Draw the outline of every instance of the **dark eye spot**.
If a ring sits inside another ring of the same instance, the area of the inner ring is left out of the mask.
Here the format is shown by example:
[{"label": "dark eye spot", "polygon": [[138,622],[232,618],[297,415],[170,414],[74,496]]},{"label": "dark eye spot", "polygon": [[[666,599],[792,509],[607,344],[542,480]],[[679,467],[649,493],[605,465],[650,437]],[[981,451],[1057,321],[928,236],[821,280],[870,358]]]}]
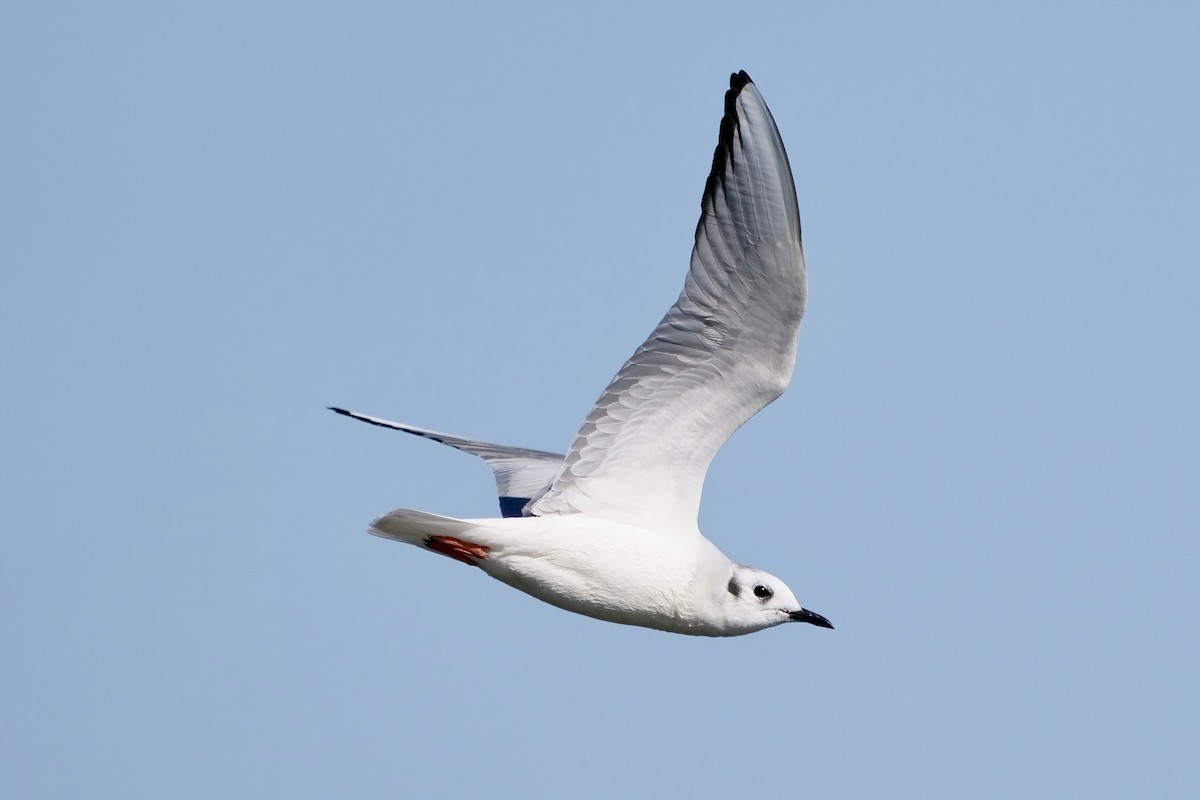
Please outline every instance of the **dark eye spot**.
[{"label": "dark eye spot", "polygon": [[753,590],[756,597],[765,600],[771,598],[773,594],[772,589],[760,584],[759,585],[755,585]]},{"label": "dark eye spot", "polygon": [[738,597],[740,594],[740,587],[735,578],[731,578],[727,585],[727,589],[729,593],[735,597]]}]

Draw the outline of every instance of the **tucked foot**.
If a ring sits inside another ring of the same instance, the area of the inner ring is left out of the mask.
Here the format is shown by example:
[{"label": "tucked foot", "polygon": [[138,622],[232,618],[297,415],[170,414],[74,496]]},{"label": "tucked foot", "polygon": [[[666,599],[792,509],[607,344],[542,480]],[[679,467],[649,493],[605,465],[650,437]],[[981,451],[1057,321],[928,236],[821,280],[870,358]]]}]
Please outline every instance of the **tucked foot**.
[{"label": "tucked foot", "polygon": [[478,566],[477,561],[487,559],[488,547],[448,536],[430,536],[423,541],[428,549],[472,566]]}]

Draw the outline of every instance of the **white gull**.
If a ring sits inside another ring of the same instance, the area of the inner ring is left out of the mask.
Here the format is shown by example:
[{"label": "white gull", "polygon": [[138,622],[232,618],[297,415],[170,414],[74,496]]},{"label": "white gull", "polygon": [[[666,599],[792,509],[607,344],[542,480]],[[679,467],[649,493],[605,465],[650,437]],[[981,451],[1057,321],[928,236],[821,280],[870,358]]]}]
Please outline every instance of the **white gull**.
[{"label": "white gull", "polygon": [[806,279],[796,194],[786,152],[770,111],[747,73],[732,74],[712,167],[704,192],[690,268],[678,301],[612,380],[582,424],[566,456],[461,438],[336,408],[337,413],[426,437],[482,457],[495,472],[503,517],[491,519],[458,519],[403,508],[373,520],[369,532],[457,559],[547,603],[602,620],[694,635],[732,637],[795,621],[833,628],[823,616],[802,608],[791,590],[777,577],[730,560],[698,530],[697,517],[703,481],[714,454],[735,430],[785,391],[795,363],[796,336],[806,300]]}]

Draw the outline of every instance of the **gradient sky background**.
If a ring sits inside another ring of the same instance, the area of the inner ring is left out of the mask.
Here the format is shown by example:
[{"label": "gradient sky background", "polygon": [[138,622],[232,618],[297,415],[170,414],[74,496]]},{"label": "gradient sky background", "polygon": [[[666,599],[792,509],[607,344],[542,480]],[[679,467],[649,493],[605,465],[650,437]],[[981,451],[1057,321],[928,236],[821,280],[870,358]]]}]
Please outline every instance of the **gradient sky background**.
[{"label": "gradient sky background", "polygon": [[[1195,797],[1198,790],[1200,477],[1200,158],[1200,14],[1193,3],[777,3],[600,4],[42,3],[9,4],[0,20],[3,506],[0,780],[10,798],[415,797]],[[731,557],[775,572],[838,630],[793,625],[731,640],[694,639],[596,622],[548,607],[455,563],[364,534],[369,519],[398,505],[469,517],[495,514],[490,473],[467,455],[331,415],[332,404],[507,444],[562,450],[606,381],[672,303],[682,283],[730,71],[749,70],[772,107],[796,173],[812,290],[791,391],[735,435],[710,471],[700,524]]]}]

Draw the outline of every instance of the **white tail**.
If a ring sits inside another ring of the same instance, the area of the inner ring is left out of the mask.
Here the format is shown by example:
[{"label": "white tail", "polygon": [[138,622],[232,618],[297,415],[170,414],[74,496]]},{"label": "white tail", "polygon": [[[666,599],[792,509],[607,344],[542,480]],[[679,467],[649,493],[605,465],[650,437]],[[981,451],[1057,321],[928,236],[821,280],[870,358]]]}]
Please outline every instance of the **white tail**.
[{"label": "white tail", "polygon": [[409,509],[397,509],[374,520],[368,529],[370,534],[424,547],[426,540],[433,536],[458,537],[475,527],[475,524],[467,521]]}]

